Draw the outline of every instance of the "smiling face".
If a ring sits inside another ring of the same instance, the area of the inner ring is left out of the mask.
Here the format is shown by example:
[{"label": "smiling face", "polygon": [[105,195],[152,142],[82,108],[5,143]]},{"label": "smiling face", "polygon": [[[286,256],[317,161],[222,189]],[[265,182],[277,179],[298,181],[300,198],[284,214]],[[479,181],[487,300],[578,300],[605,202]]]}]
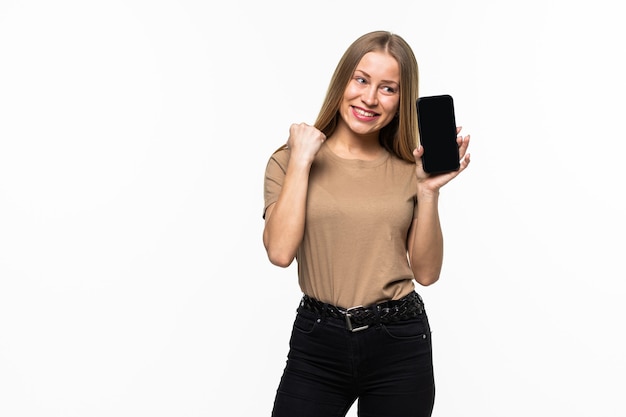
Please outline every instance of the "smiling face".
[{"label": "smiling face", "polygon": [[351,131],[359,135],[375,135],[394,118],[398,110],[400,95],[400,70],[398,62],[388,53],[375,51],[365,54],[361,59],[354,72],[345,90],[339,110],[340,117]]}]

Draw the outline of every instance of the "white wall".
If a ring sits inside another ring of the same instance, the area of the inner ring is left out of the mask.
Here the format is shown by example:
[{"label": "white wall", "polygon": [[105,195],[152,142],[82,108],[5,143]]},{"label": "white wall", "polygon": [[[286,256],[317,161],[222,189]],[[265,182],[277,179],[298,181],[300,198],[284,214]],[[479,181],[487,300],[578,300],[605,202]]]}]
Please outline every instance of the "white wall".
[{"label": "white wall", "polygon": [[434,416],[614,416],[626,413],[621,397],[626,375],[623,333],[625,207],[622,182],[624,91],[623,24],[615,2],[384,1],[235,1],[212,5],[204,1],[16,1],[0,2],[0,416],[268,416],[284,362],[291,323],[299,297],[294,266],[283,270],[268,264],[261,242],[263,170],[270,153],[286,140],[289,123],[314,120],[336,62],[349,43],[369,30],[386,29],[402,35],[413,47],[421,67],[421,95],[448,93],[455,97],[458,121],[472,137],[470,169],[442,191],[441,208],[447,254],[440,283],[423,289],[434,333],[437,397]]}]

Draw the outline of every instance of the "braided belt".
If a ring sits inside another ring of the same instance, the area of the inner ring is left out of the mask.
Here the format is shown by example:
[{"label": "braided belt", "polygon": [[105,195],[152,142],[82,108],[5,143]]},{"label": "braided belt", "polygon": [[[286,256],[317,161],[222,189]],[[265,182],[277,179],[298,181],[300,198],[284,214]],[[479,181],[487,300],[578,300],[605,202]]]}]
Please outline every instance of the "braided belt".
[{"label": "braided belt", "polygon": [[381,303],[363,307],[361,306],[345,309],[319,301],[304,294],[299,308],[313,312],[323,317],[331,317],[345,320],[347,330],[354,332],[366,329],[371,325],[394,322],[411,318],[418,316],[424,312],[424,305],[420,296],[416,292],[412,292],[400,300],[392,300]]}]

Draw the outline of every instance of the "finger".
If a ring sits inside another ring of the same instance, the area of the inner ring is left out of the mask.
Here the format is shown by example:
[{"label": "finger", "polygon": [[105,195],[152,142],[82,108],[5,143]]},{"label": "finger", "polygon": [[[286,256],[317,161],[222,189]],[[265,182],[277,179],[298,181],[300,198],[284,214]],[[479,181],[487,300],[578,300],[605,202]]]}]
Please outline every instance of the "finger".
[{"label": "finger", "polygon": [[415,161],[416,168],[419,169],[423,169],[422,158],[423,152],[423,148],[420,144],[418,147],[414,149],[413,153]]},{"label": "finger", "polygon": [[461,138],[461,140],[459,146],[459,153],[462,158],[464,154],[465,154],[468,148],[470,139],[470,135],[468,135],[466,136]]},{"label": "finger", "polygon": [[414,149],[413,154],[415,161],[416,164],[420,164],[421,165],[422,160],[422,156],[424,151],[423,147],[419,146],[418,147]]},{"label": "finger", "polygon": [[458,173],[462,172],[469,164],[471,160],[470,155],[468,152],[467,154],[465,154],[460,163],[460,167],[458,171]]},{"label": "finger", "polygon": [[462,126],[457,126],[456,129],[456,134],[458,135],[462,129]]}]

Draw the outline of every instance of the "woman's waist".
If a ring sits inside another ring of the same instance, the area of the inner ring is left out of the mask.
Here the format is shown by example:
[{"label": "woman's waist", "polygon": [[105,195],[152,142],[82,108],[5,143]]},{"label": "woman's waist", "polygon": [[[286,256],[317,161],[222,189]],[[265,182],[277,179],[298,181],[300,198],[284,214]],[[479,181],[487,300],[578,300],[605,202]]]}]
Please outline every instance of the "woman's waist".
[{"label": "woman's waist", "polygon": [[335,319],[343,323],[348,331],[354,332],[366,329],[373,325],[396,322],[409,319],[420,316],[425,312],[423,300],[417,292],[411,291],[409,294],[397,300],[390,300],[369,305],[352,307],[347,309],[328,303],[323,302],[305,294],[302,299],[299,306],[298,311],[307,311],[321,318],[328,318]]}]

